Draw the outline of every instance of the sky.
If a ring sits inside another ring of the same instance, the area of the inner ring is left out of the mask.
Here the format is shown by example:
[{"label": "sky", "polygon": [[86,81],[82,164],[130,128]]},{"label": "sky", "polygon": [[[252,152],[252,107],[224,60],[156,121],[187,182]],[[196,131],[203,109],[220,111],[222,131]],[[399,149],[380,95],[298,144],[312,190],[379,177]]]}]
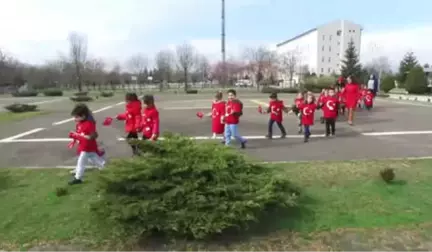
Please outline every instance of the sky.
[{"label": "sky", "polygon": [[[111,64],[124,62],[133,55],[139,53],[148,55],[151,59],[159,50],[174,49],[178,45],[186,42],[192,44],[200,53],[205,55],[214,62],[220,59],[221,8],[221,0],[11,0],[0,0],[1,11],[0,20],[0,48],[22,61],[34,64],[40,64],[68,54],[68,34],[73,31],[86,34],[88,41],[88,56],[104,59]],[[367,63],[380,56],[388,57],[392,65],[396,66],[407,51],[413,51],[421,64],[432,63],[432,1],[420,0],[368,0],[358,1],[336,0],[226,0],[226,37],[228,57],[239,57],[244,47],[271,46],[288,39],[314,27],[339,19],[345,19],[362,25],[364,29],[362,36],[361,61]]]}]

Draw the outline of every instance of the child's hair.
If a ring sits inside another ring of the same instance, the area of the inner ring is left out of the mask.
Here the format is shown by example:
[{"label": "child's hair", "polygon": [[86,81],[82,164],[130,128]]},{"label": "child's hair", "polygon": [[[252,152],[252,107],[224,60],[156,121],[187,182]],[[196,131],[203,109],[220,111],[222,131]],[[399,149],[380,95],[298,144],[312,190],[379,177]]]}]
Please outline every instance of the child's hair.
[{"label": "child's hair", "polygon": [[[306,103],[310,104],[315,103],[315,96],[312,95],[308,95],[305,102]],[[309,103],[307,102],[309,101],[307,101],[310,96],[312,99],[313,100]]]},{"label": "child's hair", "polygon": [[236,95],[236,90],[232,89],[230,89],[226,92],[229,94],[230,93],[234,95],[235,97]]},{"label": "child's hair", "polygon": [[269,97],[271,99],[277,99],[278,97],[276,92],[272,92]]},{"label": "child's hair", "polygon": [[92,114],[90,110],[87,106],[88,105],[82,104],[77,104],[74,108],[71,113],[72,116],[77,116],[85,118],[87,121],[87,119],[91,119],[93,118]]},{"label": "child's hair", "polygon": [[125,100],[129,102],[133,101],[137,101],[138,99],[138,97],[136,93],[126,93],[125,98]]},{"label": "child's hair", "polygon": [[215,96],[216,99],[218,100],[222,100],[223,96],[223,93],[220,91],[218,91]]},{"label": "child's hair", "polygon": [[143,103],[148,106],[154,106],[154,96],[152,95],[144,95],[143,99]]}]

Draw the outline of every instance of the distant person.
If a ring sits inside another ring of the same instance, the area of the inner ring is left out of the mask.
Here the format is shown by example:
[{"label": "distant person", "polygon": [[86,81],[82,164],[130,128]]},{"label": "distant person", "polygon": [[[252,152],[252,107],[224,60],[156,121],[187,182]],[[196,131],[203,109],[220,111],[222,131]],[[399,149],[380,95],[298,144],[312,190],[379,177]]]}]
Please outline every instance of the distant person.
[{"label": "distant person", "polygon": [[370,75],[370,79],[369,79],[367,84],[367,88],[372,91],[374,95],[375,95],[378,90],[377,91],[378,87],[378,82],[374,75],[372,75],[374,74]]}]

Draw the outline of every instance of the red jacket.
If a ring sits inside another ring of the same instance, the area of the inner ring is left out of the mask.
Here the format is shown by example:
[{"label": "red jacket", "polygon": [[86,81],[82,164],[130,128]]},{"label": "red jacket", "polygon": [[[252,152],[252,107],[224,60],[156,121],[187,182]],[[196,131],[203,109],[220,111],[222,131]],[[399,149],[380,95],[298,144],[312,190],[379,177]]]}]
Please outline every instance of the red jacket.
[{"label": "red jacket", "polygon": [[85,120],[77,123],[76,128],[76,133],[78,134],[70,134],[70,137],[78,141],[78,143],[77,150],[78,154],[84,151],[85,152],[97,152],[98,150],[96,139],[88,139],[84,136],[89,136],[95,133],[96,133],[96,125],[94,121],[89,120]]},{"label": "red jacket", "polygon": [[224,132],[224,124],[222,118],[222,117],[225,113],[225,102],[223,101],[214,101],[212,104],[212,133],[219,134],[225,133]]},{"label": "red jacket", "polygon": [[156,107],[152,106],[154,107],[148,107],[143,110],[142,121],[142,127],[143,137],[149,139],[154,135],[155,135],[157,139],[160,133],[160,128],[159,130],[160,124],[159,117],[159,113]]},{"label": "red jacket", "polygon": [[372,92],[370,91],[368,91],[364,97],[364,104],[369,107],[371,107],[373,104],[373,100],[374,96]]},{"label": "red jacket", "polygon": [[136,133],[140,131],[141,127],[141,101],[131,101],[133,102],[128,102],[126,105],[126,112],[125,112],[116,116],[117,120],[120,120],[125,121],[125,131],[128,133]]},{"label": "red jacket", "polygon": [[301,108],[300,107],[304,102],[304,98],[296,98],[294,102],[294,104],[297,108]]},{"label": "red jacket", "polygon": [[323,114],[323,116],[324,118],[333,119],[337,118],[338,114],[338,106],[339,102],[337,97],[333,96],[327,96],[322,102],[320,105],[322,106]]},{"label": "red jacket", "polygon": [[301,121],[302,125],[309,126],[314,124],[314,113],[317,107],[315,103],[309,103],[311,104],[304,103],[300,106],[301,116],[302,114]]},{"label": "red jacket", "polygon": [[358,101],[360,98],[360,92],[359,85],[355,83],[349,83],[344,86],[343,94],[342,94],[345,100],[346,107],[349,108],[356,108]]},{"label": "red jacket", "polygon": [[224,119],[226,124],[238,124],[239,122],[240,113],[242,112],[242,105],[240,101],[238,100],[231,100],[233,101],[229,101],[226,103],[225,112],[225,117]]},{"label": "red jacket", "polygon": [[282,100],[273,100],[275,101],[270,101],[267,112],[270,113],[270,119],[276,122],[282,122],[283,120],[283,112],[285,108],[284,104]]}]

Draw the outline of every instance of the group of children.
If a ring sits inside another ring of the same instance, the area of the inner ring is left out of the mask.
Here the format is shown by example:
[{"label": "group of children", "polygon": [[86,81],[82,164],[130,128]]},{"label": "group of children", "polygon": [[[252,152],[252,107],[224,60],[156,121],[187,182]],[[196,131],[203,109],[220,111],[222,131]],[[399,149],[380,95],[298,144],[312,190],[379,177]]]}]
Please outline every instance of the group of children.
[{"label": "group of children", "polygon": [[[273,126],[275,122],[281,132],[281,138],[286,138],[286,131],[283,125],[283,113],[294,113],[298,118],[299,134],[304,133],[304,142],[308,142],[311,135],[310,127],[315,123],[315,111],[321,109],[322,111],[321,123],[325,124],[326,136],[335,136],[337,116],[345,114],[345,97],[343,89],[335,88],[323,89],[317,100],[312,92],[301,92],[297,94],[293,105],[289,108],[285,106],[283,101],[278,99],[277,93],[271,93],[267,109],[258,106],[258,113],[269,114],[268,131],[267,138],[271,139],[273,135]],[[72,148],[77,144],[78,159],[73,179],[69,183],[73,185],[82,183],[86,163],[90,161],[100,169],[104,167],[106,162],[104,150],[100,149],[97,143],[98,134],[96,128],[96,123],[90,110],[85,104],[78,104],[71,113],[76,122],[76,130],[68,133],[72,141],[68,148]],[[155,105],[154,97],[150,95],[144,95],[142,103],[135,93],[128,93],[125,98],[126,102],[125,112],[114,117],[119,121],[124,121],[127,140],[139,139],[140,133],[143,140],[156,141],[159,136],[159,113]],[[247,140],[239,134],[239,125],[240,119],[243,114],[243,104],[237,97],[236,90],[230,89],[227,93],[227,101],[223,101],[223,93],[218,91],[212,104],[212,111],[206,115],[212,119],[212,128],[213,138],[223,134],[223,144],[230,145],[233,137],[239,142],[242,148],[246,148]],[[362,86],[358,96],[358,107],[370,110],[373,106],[373,91]],[[137,145],[131,144],[133,155],[140,155]],[[114,119],[108,116],[102,124],[106,126],[110,125]],[[196,116],[203,118],[205,114],[199,111]]]},{"label": "group of children", "polygon": [[[84,104],[78,104],[72,111],[71,115],[75,118],[76,126],[75,131],[70,132],[69,136],[73,141],[69,144],[69,148],[73,148],[77,144],[78,161],[75,169],[73,172],[74,178],[68,183],[72,185],[82,183],[82,179],[84,174],[86,164],[88,161],[94,164],[98,168],[102,170],[106,162],[105,157],[105,151],[100,149],[97,142],[98,134],[96,128],[96,123],[90,109]],[[128,140],[134,139],[138,139],[141,133],[143,140],[157,140],[159,133],[159,113],[155,105],[153,95],[144,95],[142,104],[135,93],[128,93],[125,98],[126,102],[126,107],[125,112],[117,115],[115,119],[125,122],[125,130]],[[108,117],[104,120],[103,125],[107,126],[111,124],[114,118]],[[139,155],[139,151],[136,145],[131,144],[132,150],[134,155]]]}]

